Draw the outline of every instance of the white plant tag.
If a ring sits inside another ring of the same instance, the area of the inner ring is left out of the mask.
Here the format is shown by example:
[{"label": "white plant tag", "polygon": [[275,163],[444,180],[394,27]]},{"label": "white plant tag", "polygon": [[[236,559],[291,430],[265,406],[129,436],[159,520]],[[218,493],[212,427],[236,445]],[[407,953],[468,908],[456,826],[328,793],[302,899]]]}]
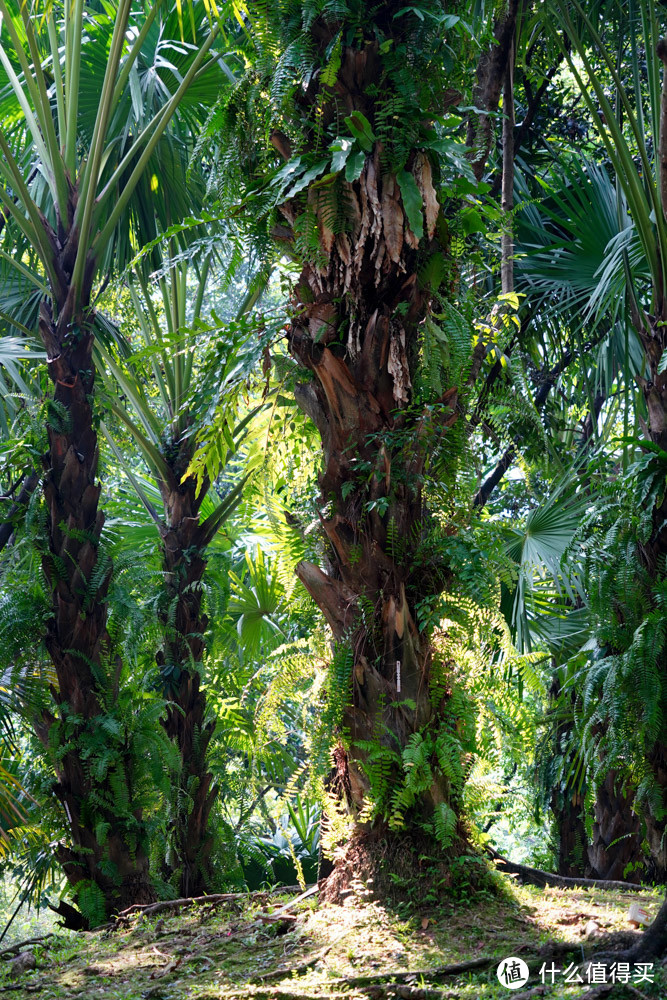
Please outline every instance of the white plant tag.
[{"label": "white plant tag", "polygon": [[637,902],[633,902],[630,906],[628,913],[628,922],[637,926],[642,925],[648,925],[652,922],[648,911]]}]

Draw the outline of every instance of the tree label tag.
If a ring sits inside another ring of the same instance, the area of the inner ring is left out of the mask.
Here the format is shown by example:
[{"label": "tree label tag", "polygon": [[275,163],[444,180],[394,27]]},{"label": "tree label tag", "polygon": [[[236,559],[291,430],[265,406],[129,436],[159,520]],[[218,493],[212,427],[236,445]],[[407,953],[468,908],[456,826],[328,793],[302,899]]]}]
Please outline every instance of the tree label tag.
[{"label": "tree label tag", "polygon": [[651,919],[647,910],[640,906],[638,902],[633,902],[629,908],[628,917],[628,922],[637,926],[651,924]]}]

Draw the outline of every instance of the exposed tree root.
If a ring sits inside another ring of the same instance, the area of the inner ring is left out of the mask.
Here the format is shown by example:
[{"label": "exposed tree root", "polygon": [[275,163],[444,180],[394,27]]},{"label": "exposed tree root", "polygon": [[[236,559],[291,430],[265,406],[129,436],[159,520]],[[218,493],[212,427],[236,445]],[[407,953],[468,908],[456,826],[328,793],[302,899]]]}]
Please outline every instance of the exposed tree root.
[{"label": "exposed tree root", "polygon": [[569,888],[595,888],[604,890],[623,891],[636,891],[643,887],[638,883],[598,879],[574,878],[557,875],[512,862],[500,855],[491,848],[487,848],[489,854],[498,865],[501,872],[506,872],[520,876],[523,881],[541,887],[551,886]]},{"label": "exposed tree root", "polygon": [[393,970],[382,973],[370,973],[330,979],[328,985],[364,986],[391,980],[397,983],[405,983],[420,977],[426,980],[434,980],[477,970],[481,970],[498,963],[498,959],[494,957],[482,957],[455,964],[435,967],[430,969],[407,970]]},{"label": "exposed tree root", "polygon": [[350,927],[337,937],[329,944],[324,947],[317,950],[307,959],[295,966],[280,968],[253,978],[248,982],[269,982],[290,975],[297,975],[305,972],[328,954],[342,939],[350,934],[356,928]]},{"label": "exposed tree root", "polygon": [[149,904],[135,904],[119,912],[115,917],[116,922],[126,921],[130,916],[136,915],[147,916],[170,910],[175,910],[196,905],[207,905],[214,906],[230,901],[266,898],[272,895],[296,892],[302,894],[275,913],[277,913],[290,908],[301,899],[313,894],[318,890],[317,886],[310,886],[304,894],[299,885],[282,887],[274,893],[265,890],[249,893],[242,892],[214,894],[192,897],[186,897]]},{"label": "exposed tree root", "polygon": [[40,944],[45,941],[55,936],[51,933],[44,935],[30,938],[10,946],[0,951],[0,960],[11,957],[15,953],[22,951],[25,947],[36,944]]}]

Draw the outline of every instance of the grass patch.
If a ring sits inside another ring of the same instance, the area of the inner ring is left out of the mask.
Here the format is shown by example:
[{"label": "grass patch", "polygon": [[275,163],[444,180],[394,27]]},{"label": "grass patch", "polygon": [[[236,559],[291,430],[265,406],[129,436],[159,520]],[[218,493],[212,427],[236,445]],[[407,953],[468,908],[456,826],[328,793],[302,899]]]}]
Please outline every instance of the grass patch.
[{"label": "grass patch", "polygon": [[[638,899],[653,915],[662,901],[657,891],[631,894],[585,890],[540,889],[516,885],[510,878],[498,875],[503,891],[470,901],[451,897],[419,906],[416,902],[395,910],[353,894],[340,906],[317,906],[314,898],[296,904],[297,921],[274,926],[259,918],[290,898],[283,896],[235,901],[215,908],[202,906],[155,918],[135,920],[129,928],[83,935],[59,932],[49,948],[34,948],[38,968],[11,981],[8,962],[0,965],[0,995],[23,1000],[36,996],[43,1000],[224,1000],[283,1000],[337,997],[361,998],[394,996],[475,1000],[498,1000],[540,988],[537,965],[524,989],[513,994],[496,980],[496,962],[510,955],[529,958],[546,946],[572,945],[578,958],[590,956],[608,936],[628,933],[627,913],[631,900]],[[469,971],[436,983],[417,972],[486,957],[495,959],[490,968]],[[641,983],[633,992],[616,985],[613,1000],[637,999],[637,992],[651,1000],[667,996],[665,969],[658,970],[655,983]],[[531,995],[566,999],[584,996],[589,986],[557,983]],[[392,987],[388,978],[381,983],[371,979],[391,972],[416,974]]]}]

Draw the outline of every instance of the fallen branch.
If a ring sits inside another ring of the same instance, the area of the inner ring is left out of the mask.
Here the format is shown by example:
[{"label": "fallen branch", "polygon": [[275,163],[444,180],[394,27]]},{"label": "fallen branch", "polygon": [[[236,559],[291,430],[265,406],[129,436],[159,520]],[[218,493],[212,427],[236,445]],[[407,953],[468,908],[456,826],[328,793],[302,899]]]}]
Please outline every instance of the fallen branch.
[{"label": "fallen branch", "polygon": [[249,893],[238,892],[234,893],[211,894],[197,897],[186,897],[149,904],[135,904],[119,912],[115,917],[116,921],[124,920],[130,916],[137,914],[145,916],[169,910],[175,910],[196,905],[218,905],[225,902],[270,896],[298,891],[302,894],[281,909],[288,909],[300,899],[317,891],[317,885],[309,888],[305,893],[301,893],[301,886],[291,886],[281,887],[273,892],[265,890]]},{"label": "fallen branch", "polygon": [[420,977],[426,980],[432,980],[461,974],[467,972],[486,968],[498,962],[497,957],[481,957],[464,962],[428,969],[408,970],[393,970],[382,973],[371,973],[347,977],[332,978],[327,981],[327,985],[334,986],[338,985],[359,986],[370,985],[388,980],[401,983]]},{"label": "fallen branch", "polygon": [[36,937],[33,937],[8,947],[0,951],[0,960],[5,958],[5,956],[9,956],[16,952],[20,952],[27,946],[40,943],[55,936],[52,932],[48,934]]},{"label": "fallen branch", "polygon": [[213,894],[197,897],[186,897],[149,904],[134,904],[116,915],[116,920],[121,921],[133,915],[149,916],[153,914],[170,910],[176,910],[196,905],[215,905],[243,898],[247,898],[247,894],[237,893],[226,893],[222,894]]},{"label": "fallen branch", "polygon": [[[327,980],[327,985],[333,988],[337,986],[343,987],[380,985],[389,980],[394,984],[406,983],[421,976],[425,980],[434,980],[462,974],[467,972],[489,968],[498,962],[498,957],[481,957],[463,962],[429,969],[405,970],[392,970],[382,973],[370,973],[353,976],[334,978]],[[343,937],[355,928],[351,928],[325,948],[320,950],[298,966],[280,969],[249,980],[248,983],[270,982],[283,976],[294,975],[306,971],[322,957]],[[526,956],[526,961],[536,963],[544,961],[545,956],[552,957],[579,951],[580,943],[559,942],[548,947],[548,953],[543,949],[539,955]],[[524,996],[537,995],[536,991],[530,991]]]},{"label": "fallen branch", "polygon": [[255,921],[245,928],[244,933],[251,929],[261,925],[262,922],[273,923],[277,924],[283,922],[296,922],[297,916],[289,912],[295,906],[303,900],[315,894],[319,890],[319,886],[315,884],[286,904],[271,912],[261,912],[257,914]]},{"label": "fallen branch", "polygon": [[629,984],[624,984],[624,988],[625,988],[634,995],[639,997],[643,1000],[649,1000],[648,996],[644,993],[628,983]]},{"label": "fallen branch", "polygon": [[561,876],[509,861],[490,848],[487,848],[489,854],[498,865],[502,866],[499,870],[520,876],[526,882],[541,887],[548,886],[570,888],[595,888],[610,891],[631,891],[636,892],[644,888],[638,883],[597,879],[575,878]]},{"label": "fallen branch", "polygon": [[292,909],[297,904],[303,900],[312,896],[319,891],[319,884],[314,885],[309,887],[299,895],[273,912],[273,917]]}]

